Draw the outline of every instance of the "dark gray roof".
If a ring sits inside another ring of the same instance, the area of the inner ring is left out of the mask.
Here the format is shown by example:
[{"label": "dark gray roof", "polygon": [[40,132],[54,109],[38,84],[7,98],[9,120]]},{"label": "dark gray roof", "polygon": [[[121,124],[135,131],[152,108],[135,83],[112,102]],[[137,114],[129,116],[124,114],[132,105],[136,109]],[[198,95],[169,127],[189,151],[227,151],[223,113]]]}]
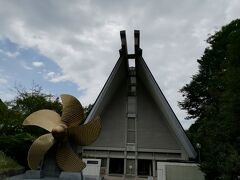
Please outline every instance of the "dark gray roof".
[{"label": "dark gray roof", "polygon": [[195,158],[197,154],[187,136],[185,132],[172,109],[169,104],[158,85],[150,71],[142,56],[142,51],[139,47],[139,31],[135,31],[135,54],[130,56],[127,52],[127,47],[126,40],[125,31],[121,31],[122,49],[120,49],[120,56],[108,79],[98,97],[90,113],[87,118],[86,123],[90,120],[97,115],[101,114],[101,113],[111,98],[116,89],[122,81],[126,79],[128,67],[128,58],[133,56],[136,60],[136,67],[137,75],[142,80],[154,99],[157,105],[162,111],[167,120],[168,123],[171,128],[187,153],[189,158]]}]

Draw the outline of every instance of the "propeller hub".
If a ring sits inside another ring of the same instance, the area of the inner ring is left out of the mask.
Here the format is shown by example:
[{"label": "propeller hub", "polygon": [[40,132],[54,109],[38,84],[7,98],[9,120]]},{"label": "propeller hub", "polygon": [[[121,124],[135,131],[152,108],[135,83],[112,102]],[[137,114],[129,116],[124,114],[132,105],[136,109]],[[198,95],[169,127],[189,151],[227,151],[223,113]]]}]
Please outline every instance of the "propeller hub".
[{"label": "propeller hub", "polygon": [[60,125],[52,129],[52,134],[55,139],[62,139],[66,136],[67,132],[67,126],[65,125]]}]

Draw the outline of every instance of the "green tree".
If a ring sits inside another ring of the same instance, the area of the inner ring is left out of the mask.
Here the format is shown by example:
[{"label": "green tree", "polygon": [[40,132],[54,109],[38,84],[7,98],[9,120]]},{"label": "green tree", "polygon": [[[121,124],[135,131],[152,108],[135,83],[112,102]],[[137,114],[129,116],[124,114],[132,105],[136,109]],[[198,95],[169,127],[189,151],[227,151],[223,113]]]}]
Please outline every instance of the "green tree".
[{"label": "green tree", "polygon": [[206,179],[236,179],[238,174],[240,176],[240,74],[240,20],[238,19],[223,27],[220,30],[208,38],[209,47],[206,48],[203,56],[198,60],[199,66],[199,70],[197,74],[193,76],[191,82],[187,84],[179,91],[183,93],[184,100],[179,103],[180,107],[188,112],[188,119],[193,118],[197,121],[189,128],[188,133],[194,144],[199,143],[201,144],[202,159],[201,168],[206,174]]},{"label": "green tree", "polygon": [[0,99],[0,129],[1,133],[0,138],[0,150],[4,152],[11,157],[18,161],[18,163],[26,167],[28,166],[26,160],[28,150],[34,139],[38,136],[42,134],[46,133],[46,131],[40,128],[36,127],[23,127],[22,124],[25,118],[32,113],[38,110],[45,109],[50,109],[55,111],[61,114],[61,103],[59,102],[59,98],[55,98],[53,95],[44,93],[43,94],[41,86],[36,85],[29,91],[17,88],[17,95],[14,100],[3,103]]},{"label": "green tree", "polygon": [[[0,129],[1,133],[0,138],[0,150],[4,152],[9,156],[15,159],[20,164],[28,168],[26,159],[29,147],[35,139],[37,137],[43,134],[48,133],[44,129],[32,126],[28,126],[24,127],[22,124],[25,118],[32,113],[39,110],[44,109],[50,109],[55,111],[61,115],[62,106],[60,102],[58,96],[56,99],[53,95],[44,93],[42,89],[39,85],[33,85],[33,88],[29,90],[24,90],[26,89],[20,87],[16,88],[17,96],[12,100],[7,102],[3,102],[0,98]],[[91,105],[84,107],[84,117],[86,118],[91,110],[93,105],[89,104]]]}]

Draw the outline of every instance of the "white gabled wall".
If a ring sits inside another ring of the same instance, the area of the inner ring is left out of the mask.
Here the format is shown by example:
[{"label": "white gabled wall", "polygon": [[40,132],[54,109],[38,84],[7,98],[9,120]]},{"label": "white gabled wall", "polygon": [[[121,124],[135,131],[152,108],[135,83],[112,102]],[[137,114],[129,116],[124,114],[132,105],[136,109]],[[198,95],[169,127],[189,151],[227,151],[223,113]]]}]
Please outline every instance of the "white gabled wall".
[{"label": "white gabled wall", "polygon": [[154,149],[180,150],[181,148],[178,143],[168,126],[165,118],[155,102],[148,91],[144,86],[144,85],[139,78],[138,81],[137,93],[138,101],[138,112],[137,116],[138,121],[137,121],[138,146],[139,148]]},{"label": "white gabled wall", "polygon": [[125,121],[126,115],[126,99],[127,89],[126,82],[122,82],[116,90],[112,97],[108,103],[105,107],[100,115],[101,116],[102,124],[102,129],[100,134],[97,140],[91,145],[90,146],[100,147],[121,148],[125,148],[125,126],[126,119]]},{"label": "white gabled wall", "polygon": [[195,158],[197,154],[188,138],[185,133],[185,132],[177,118],[167,101],[159,87],[150,71],[142,57],[138,57],[140,58],[136,61],[137,73],[147,89],[148,89],[149,94],[150,93],[158,107],[158,108],[162,113],[166,120],[166,121],[174,134],[178,140],[179,144],[181,144],[182,149],[187,153],[188,158]]}]

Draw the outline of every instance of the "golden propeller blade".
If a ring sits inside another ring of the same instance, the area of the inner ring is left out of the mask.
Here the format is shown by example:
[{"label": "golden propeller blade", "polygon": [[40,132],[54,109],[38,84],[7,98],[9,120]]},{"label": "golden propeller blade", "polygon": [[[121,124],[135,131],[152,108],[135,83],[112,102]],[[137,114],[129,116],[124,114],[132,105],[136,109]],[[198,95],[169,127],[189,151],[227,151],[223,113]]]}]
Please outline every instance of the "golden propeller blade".
[{"label": "golden propeller blade", "polygon": [[56,161],[58,165],[63,171],[78,172],[82,171],[86,166],[86,165],[78,156],[72,149],[68,143],[62,143],[58,149],[57,150],[56,157]]},{"label": "golden propeller blade", "polygon": [[59,114],[52,110],[48,110],[46,109],[44,110],[40,110],[35,112],[31,114],[24,120],[23,125],[33,125],[41,127],[51,132],[53,128],[59,125],[64,124],[61,120],[61,118]]},{"label": "golden propeller blade", "polygon": [[55,142],[54,138],[51,133],[50,133],[43,135],[36,139],[31,146],[28,152],[28,163],[30,168],[33,169],[37,169],[40,163],[43,159],[46,152],[52,147]]},{"label": "golden propeller blade", "polygon": [[82,145],[83,146],[88,145],[92,143],[96,140],[100,133],[101,129],[101,122],[100,117],[96,117],[96,118],[92,120],[86,124],[85,124],[72,128],[69,129],[70,136],[73,138],[78,145]]},{"label": "golden propeller blade", "polygon": [[61,94],[62,104],[63,102],[62,120],[64,122],[70,127],[76,126],[82,123],[83,121],[84,111],[80,102],[73,96],[65,94],[63,94],[62,96]]}]

